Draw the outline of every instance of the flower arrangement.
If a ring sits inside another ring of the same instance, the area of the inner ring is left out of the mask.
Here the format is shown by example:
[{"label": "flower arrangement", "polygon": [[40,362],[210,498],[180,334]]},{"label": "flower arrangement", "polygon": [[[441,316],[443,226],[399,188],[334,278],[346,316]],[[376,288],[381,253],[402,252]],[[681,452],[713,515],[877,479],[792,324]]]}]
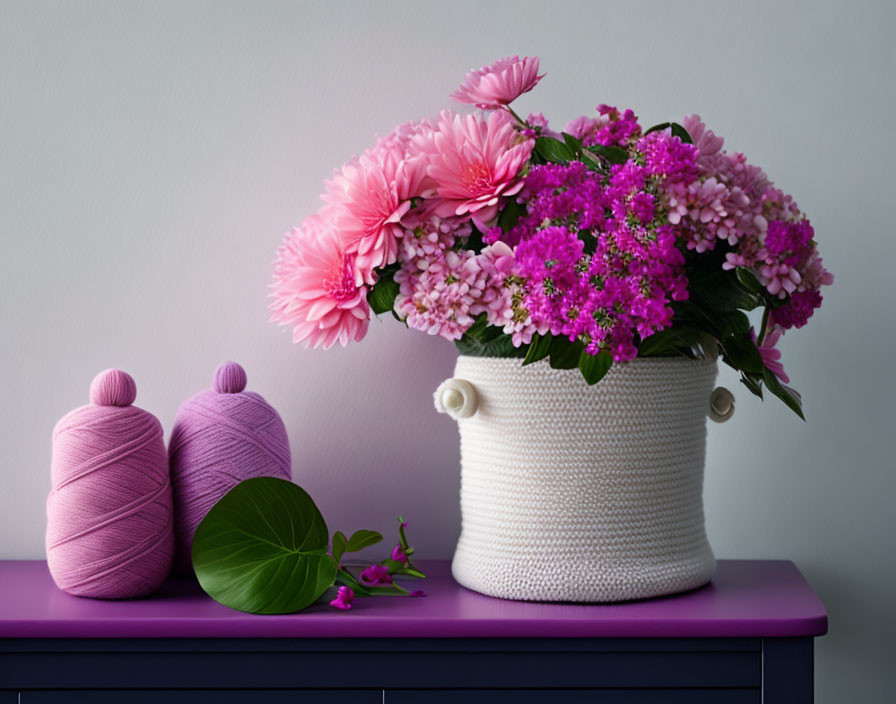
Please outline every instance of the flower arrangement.
[{"label": "flower arrangement", "polygon": [[[469,73],[451,98],[480,109],[471,115],[445,110],[437,119],[404,123],[326,180],[322,209],[286,235],[276,257],[271,299],[272,322],[293,327],[293,341],[324,349],[364,338],[372,314],[390,313],[406,326],[454,340],[463,355],[521,357],[523,365],[546,359],[553,368],[579,368],[589,385],[598,382],[613,364],[650,356],[720,357],[740,373],[742,382],[758,397],[765,387],[802,417],[800,395],[790,388],[775,345],[787,329],[803,327],[822,302],[821,287],[834,281],[818,253],[811,224],[794,202],[741,154],[723,150],[723,141],[695,115],[643,129],[634,112],[600,104],[595,115],[575,118],[558,134],[540,113],[521,118],[509,105],[541,81],[538,58],[513,56]],[[745,312],[762,309],[758,333]]]}]

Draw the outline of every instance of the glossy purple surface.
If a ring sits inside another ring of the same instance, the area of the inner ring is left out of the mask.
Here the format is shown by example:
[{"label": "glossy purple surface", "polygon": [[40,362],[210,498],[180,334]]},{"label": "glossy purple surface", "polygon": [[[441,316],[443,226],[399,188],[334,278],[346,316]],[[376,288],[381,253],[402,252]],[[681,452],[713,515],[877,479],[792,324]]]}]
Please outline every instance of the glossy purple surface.
[{"label": "glossy purple surface", "polygon": [[272,616],[249,615],[228,609],[205,596],[193,580],[170,579],[159,594],[145,599],[125,601],[100,601],[69,596],[56,588],[43,561],[0,561],[0,637],[35,638],[131,637],[135,638],[270,637],[313,638],[340,637],[590,637],[755,637],[818,636],[828,631],[824,606],[792,562],[784,561],[721,560],[712,584],[682,595],[613,605],[516,602],[487,597],[464,589],[452,580],[448,561],[421,562],[430,577],[421,585],[428,595],[423,598],[357,598],[353,610],[342,613],[321,603],[299,614]]}]

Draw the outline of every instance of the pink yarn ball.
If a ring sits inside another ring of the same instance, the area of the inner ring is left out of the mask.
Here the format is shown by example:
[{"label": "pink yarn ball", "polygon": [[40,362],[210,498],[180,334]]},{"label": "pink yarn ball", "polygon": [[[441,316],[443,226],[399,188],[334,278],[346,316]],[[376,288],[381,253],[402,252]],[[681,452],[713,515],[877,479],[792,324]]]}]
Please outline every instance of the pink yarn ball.
[{"label": "pink yarn ball", "polygon": [[239,364],[228,362],[215,369],[213,387],[184,401],[178,409],[169,445],[169,459],[174,497],[176,546],[175,569],[182,574],[192,574],[191,553],[192,538],[198,525],[215,503],[236,484],[248,478],[263,476],[291,479],[291,464],[289,443],[285,427],[278,413],[257,393],[244,391],[247,381],[246,373]]},{"label": "pink yarn ball", "polygon": [[151,413],[130,405],[136,398],[136,384],[130,375],[112,368],[97,375],[90,387],[91,404],[74,410],[62,418],[53,430],[52,487],[47,503],[48,520],[46,542],[48,565],[52,576],[59,588],[73,595],[100,598],[132,598],[152,593],[160,587],[171,567],[174,549],[172,496],[161,424]]}]

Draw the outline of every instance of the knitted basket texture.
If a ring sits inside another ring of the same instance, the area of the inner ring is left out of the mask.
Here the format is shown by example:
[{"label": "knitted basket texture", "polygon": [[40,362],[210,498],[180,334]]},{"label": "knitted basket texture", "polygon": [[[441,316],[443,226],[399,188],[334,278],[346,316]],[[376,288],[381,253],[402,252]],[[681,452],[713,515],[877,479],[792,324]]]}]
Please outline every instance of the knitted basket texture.
[{"label": "knitted basket texture", "polygon": [[454,380],[467,380],[475,391],[476,411],[468,417],[456,416],[460,430],[462,529],[451,569],[458,583],[486,595],[521,600],[605,602],[652,597],[693,589],[709,582],[716,563],[705,533],[702,497],[707,413],[717,371],[717,362],[667,358],[641,359],[613,366],[605,378],[589,387],[578,370],[552,370],[545,361],[523,367],[519,359],[459,357]]}]

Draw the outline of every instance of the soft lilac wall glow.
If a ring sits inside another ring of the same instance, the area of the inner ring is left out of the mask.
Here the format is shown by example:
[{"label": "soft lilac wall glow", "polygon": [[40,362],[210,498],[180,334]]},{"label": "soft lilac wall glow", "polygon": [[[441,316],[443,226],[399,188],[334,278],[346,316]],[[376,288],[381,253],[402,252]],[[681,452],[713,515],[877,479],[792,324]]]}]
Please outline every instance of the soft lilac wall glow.
[{"label": "soft lilac wall glow", "polygon": [[804,395],[809,423],[801,423],[779,404],[752,399],[726,371],[720,380],[738,395],[735,419],[710,431],[706,500],[709,535],[719,557],[793,558],[815,585],[831,612],[831,633],[817,645],[818,702],[880,702],[890,695],[888,671],[896,654],[892,545],[896,481],[890,444],[896,339],[890,292],[896,241],[891,231],[895,46],[896,11],[891,3],[688,3],[360,2],[5,2],[0,3],[0,320],[4,402],[0,411],[0,557],[42,557],[51,429],[59,416],[86,401],[89,382],[100,369],[116,366],[131,372],[138,384],[137,404],[157,414],[169,431],[179,401],[210,384],[215,365],[228,358],[242,362],[253,388],[280,410],[292,439],[295,478],[314,495],[333,529],[375,528],[391,533],[396,512],[406,512],[414,541],[426,557],[450,557],[458,529],[458,450],[455,424],[432,410],[431,392],[453,370],[454,346],[383,319],[361,345],[328,353],[300,350],[266,320],[266,287],[280,234],[316,208],[323,177],[401,120],[437,114],[467,70],[511,53],[539,54],[548,76],[520,102],[520,112],[543,111],[558,125],[602,102],[635,107],[647,125],[697,111],[732,145],[763,166],[811,215],[826,263],[838,278],[815,321],[783,341],[784,365]]}]

